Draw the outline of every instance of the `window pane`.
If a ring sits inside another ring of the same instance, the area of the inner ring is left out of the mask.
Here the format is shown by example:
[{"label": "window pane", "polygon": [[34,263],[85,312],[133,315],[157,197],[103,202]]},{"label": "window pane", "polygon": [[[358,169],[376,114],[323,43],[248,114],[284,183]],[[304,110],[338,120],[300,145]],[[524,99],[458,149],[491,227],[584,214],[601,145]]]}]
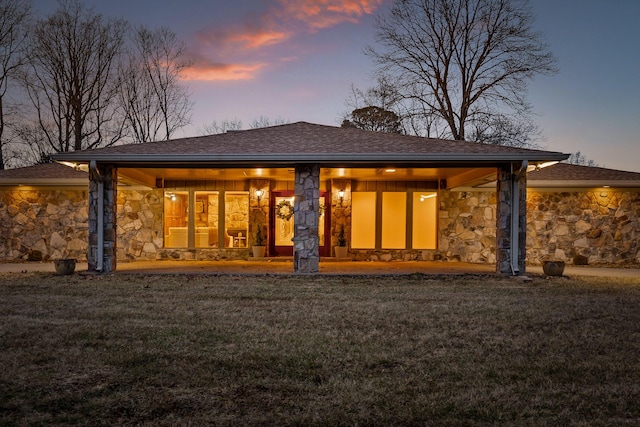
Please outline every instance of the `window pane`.
[{"label": "window pane", "polygon": [[188,217],[189,195],[187,191],[165,191],[164,216],[164,225],[165,247],[187,248],[188,244]]},{"label": "window pane", "polygon": [[276,212],[275,221],[275,246],[293,246],[294,224],[293,205],[294,207],[294,197],[291,196],[287,197],[279,197],[275,197]]},{"label": "window pane", "polygon": [[216,248],[220,246],[219,239],[219,196],[218,192],[195,192],[195,220],[195,246],[198,248]]},{"label": "window pane", "polygon": [[246,247],[247,243],[247,239],[249,212],[249,192],[227,192],[225,195],[225,234],[224,239],[225,243],[225,247]]},{"label": "window pane", "polygon": [[433,192],[427,192],[421,193],[415,192],[413,195],[413,218],[412,223],[413,227],[412,238],[412,243],[413,249],[436,249],[437,235],[437,193]]},{"label": "window pane", "polygon": [[370,249],[375,248],[376,224],[376,192],[354,192],[352,195],[352,227],[351,244],[353,248],[357,248]]},{"label": "window pane", "polygon": [[382,195],[382,249],[406,249],[406,193],[396,192],[384,192]]}]

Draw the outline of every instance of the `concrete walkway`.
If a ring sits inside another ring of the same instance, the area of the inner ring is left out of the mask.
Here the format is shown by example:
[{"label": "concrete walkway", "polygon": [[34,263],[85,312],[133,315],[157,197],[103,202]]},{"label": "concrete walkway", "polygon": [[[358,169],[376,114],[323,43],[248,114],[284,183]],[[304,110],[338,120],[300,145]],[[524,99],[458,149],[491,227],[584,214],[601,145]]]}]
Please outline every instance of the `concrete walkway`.
[{"label": "concrete walkway", "polygon": [[[178,273],[201,274],[293,274],[293,261],[272,260],[272,261],[164,261],[139,261],[127,263],[119,263],[117,267],[117,274],[174,274]],[[412,261],[408,262],[326,261],[320,263],[320,274],[376,275],[396,274],[495,274],[495,265],[474,264],[453,262],[430,262]],[[564,276],[616,277],[621,278],[640,278],[640,268],[602,268],[575,266],[566,266]],[[54,263],[46,263],[32,262],[30,263],[0,263],[0,273],[43,272],[55,273]],[[542,266],[527,266],[527,275],[543,275]],[[87,263],[79,263],[75,266],[77,272],[87,271]]]}]

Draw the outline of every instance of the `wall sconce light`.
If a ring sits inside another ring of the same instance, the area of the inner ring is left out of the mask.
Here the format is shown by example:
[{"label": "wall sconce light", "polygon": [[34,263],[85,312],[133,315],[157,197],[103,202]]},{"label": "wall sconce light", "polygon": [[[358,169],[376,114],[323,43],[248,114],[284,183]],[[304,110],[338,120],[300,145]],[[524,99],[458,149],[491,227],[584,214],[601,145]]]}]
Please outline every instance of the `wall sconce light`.
[{"label": "wall sconce light", "polygon": [[258,202],[258,206],[260,204],[263,193],[263,190],[259,189],[258,188],[255,192],[256,197]]},{"label": "wall sconce light", "polygon": [[338,190],[338,194],[340,201],[340,206],[342,206],[344,198],[345,192],[344,190],[340,190],[339,192]]}]

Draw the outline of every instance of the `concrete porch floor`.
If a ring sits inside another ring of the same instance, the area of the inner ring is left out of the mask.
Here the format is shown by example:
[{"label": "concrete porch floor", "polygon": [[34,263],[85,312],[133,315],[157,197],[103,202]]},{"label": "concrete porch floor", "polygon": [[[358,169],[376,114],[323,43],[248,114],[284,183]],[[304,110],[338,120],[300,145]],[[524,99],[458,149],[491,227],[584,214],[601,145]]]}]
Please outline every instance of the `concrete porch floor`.
[{"label": "concrete porch floor", "polygon": [[[118,263],[116,274],[174,274],[178,273],[197,274],[245,274],[249,275],[262,274],[293,274],[293,263],[291,259],[265,258],[264,260],[250,261],[240,260],[226,261],[173,261],[169,260],[124,262]],[[458,262],[392,261],[388,262],[346,261],[329,258],[320,262],[320,274],[335,275],[391,275],[420,273],[425,274],[496,274],[494,265],[473,264]],[[566,266],[564,276],[580,276],[640,278],[640,268],[617,268]],[[0,263],[0,273],[41,272],[56,272],[52,262],[26,262],[24,263]],[[536,275],[543,275],[542,266],[527,266],[527,274]],[[87,271],[87,263],[77,263],[76,272]]]}]

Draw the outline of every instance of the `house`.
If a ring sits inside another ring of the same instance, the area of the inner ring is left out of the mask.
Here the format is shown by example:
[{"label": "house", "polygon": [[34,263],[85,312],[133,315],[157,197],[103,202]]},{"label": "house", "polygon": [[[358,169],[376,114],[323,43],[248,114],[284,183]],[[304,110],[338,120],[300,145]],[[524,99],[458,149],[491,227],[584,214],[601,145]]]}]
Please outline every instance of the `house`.
[{"label": "house", "polygon": [[[506,274],[523,274],[525,261],[533,265],[547,258],[594,265],[639,265],[640,173],[562,164],[541,168],[546,162],[566,157],[559,153],[501,147],[465,142],[435,140],[300,123],[203,137],[64,154],[70,167],[57,163],[0,171],[0,260],[73,258],[94,260],[92,266],[107,271],[118,261],[141,259],[246,259],[259,226],[267,237],[268,256],[293,255],[295,242],[318,250],[316,257],[333,255],[332,247],[341,231],[348,240],[349,258],[356,260],[438,260],[496,264],[496,270]],[[511,178],[518,172],[518,259],[512,264],[509,243],[512,185]],[[292,240],[297,230],[293,226],[302,223],[308,229],[317,226],[317,241]],[[91,181],[93,213],[89,221],[89,167],[95,173]],[[101,238],[103,265],[96,262]],[[97,232],[99,223],[106,232],[100,237]],[[496,183],[500,172],[502,180],[497,191]],[[96,194],[102,188],[103,200]],[[523,203],[525,182],[528,189]]]},{"label": "house", "polygon": [[[118,258],[143,258],[210,259],[247,257],[258,229],[266,232],[269,256],[293,255],[295,272],[317,273],[320,256],[332,256],[332,247],[341,231],[345,234],[352,259],[457,259],[474,262],[495,262],[497,271],[506,274],[524,274],[526,254],[526,171],[568,158],[563,153],[372,132],[299,122],[292,124],[192,138],[56,154],[53,159],[89,171],[88,218],[88,260],[91,271],[115,271]],[[489,182],[498,182],[492,196],[487,196],[494,207],[480,213],[470,213],[473,206],[447,211],[455,188],[479,186]],[[443,236],[443,227],[453,232]]]}]

